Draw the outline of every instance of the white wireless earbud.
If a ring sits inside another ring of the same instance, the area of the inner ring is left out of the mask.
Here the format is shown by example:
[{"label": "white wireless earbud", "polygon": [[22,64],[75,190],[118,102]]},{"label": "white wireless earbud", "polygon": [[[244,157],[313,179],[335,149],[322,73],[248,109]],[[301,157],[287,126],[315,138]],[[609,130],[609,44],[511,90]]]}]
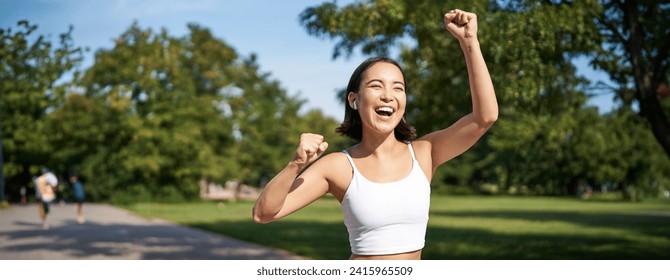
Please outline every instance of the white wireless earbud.
[{"label": "white wireless earbud", "polygon": [[353,103],[353,110],[357,110],[357,105],[355,100]]}]

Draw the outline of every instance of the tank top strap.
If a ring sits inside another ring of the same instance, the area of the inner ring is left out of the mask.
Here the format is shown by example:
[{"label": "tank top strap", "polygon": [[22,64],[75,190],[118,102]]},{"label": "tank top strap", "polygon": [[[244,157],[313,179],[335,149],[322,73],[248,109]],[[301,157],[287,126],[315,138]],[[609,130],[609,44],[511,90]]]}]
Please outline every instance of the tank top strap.
[{"label": "tank top strap", "polygon": [[411,142],[407,142],[409,148],[413,161],[417,161],[416,157],[415,156],[414,150],[411,144]]},{"label": "tank top strap", "polygon": [[342,152],[346,155],[349,162],[352,167],[352,168],[354,172],[355,173],[359,173],[353,161],[353,160],[350,155],[346,150],[342,150]]}]

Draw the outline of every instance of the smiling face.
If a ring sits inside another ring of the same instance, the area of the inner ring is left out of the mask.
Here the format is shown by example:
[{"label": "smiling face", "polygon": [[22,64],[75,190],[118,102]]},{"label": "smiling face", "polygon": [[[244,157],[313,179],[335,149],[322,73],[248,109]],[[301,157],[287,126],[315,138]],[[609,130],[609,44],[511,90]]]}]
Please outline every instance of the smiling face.
[{"label": "smiling face", "polygon": [[391,63],[383,62],[378,62],[370,67],[363,73],[359,89],[357,93],[352,92],[348,94],[348,100],[351,107],[356,103],[363,127],[363,131],[368,131],[385,134],[392,133],[404,116],[406,101],[405,86],[403,74],[399,68]]}]

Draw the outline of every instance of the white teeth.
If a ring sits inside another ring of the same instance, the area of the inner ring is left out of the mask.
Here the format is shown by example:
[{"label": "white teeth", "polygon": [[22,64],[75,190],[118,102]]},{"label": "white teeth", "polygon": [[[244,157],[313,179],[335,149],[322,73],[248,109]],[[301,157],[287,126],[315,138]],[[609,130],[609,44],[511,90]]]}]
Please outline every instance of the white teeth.
[{"label": "white teeth", "polygon": [[393,109],[390,107],[382,107],[378,108],[375,110],[379,111],[391,113],[393,113]]}]

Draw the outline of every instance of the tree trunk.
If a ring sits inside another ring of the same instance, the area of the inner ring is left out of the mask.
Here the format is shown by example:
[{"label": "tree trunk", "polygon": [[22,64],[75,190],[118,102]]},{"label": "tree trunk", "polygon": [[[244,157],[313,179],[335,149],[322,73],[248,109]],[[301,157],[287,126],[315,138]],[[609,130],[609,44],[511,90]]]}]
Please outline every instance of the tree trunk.
[{"label": "tree trunk", "polygon": [[566,195],[573,196],[577,195],[578,183],[578,179],[574,178],[571,178],[565,186],[564,184],[563,190],[563,194]]},{"label": "tree trunk", "polygon": [[652,91],[646,94],[643,94],[644,98],[640,102],[640,113],[647,119],[651,126],[653,134],[658,142],[663,148],[669,158],[670,156],[670,123],[657,97],[656,92],[652,90]]},{"label": "tree trunk", "polygon": [[653,134],[666,153],[670,158],[670,123],[661,106],[657,92],[663,83],[661,79],[665,78],[665,73],[662,73],[667,69],[660,63],[653,63],[656,61],[664,61],[668,52],[666,44],[657,51],[658,58],[644,51],[644,46],[646,42],[645,31],[643,25],[639,22],[640,17],[638,13],[637,1],[626,1],[622,3],[625,19],[624,26],[628,29],[630,36],[628,41],[624,43],[629,54],[636,91],[636,98],[640,104],[640,114],[650,123]]}]

